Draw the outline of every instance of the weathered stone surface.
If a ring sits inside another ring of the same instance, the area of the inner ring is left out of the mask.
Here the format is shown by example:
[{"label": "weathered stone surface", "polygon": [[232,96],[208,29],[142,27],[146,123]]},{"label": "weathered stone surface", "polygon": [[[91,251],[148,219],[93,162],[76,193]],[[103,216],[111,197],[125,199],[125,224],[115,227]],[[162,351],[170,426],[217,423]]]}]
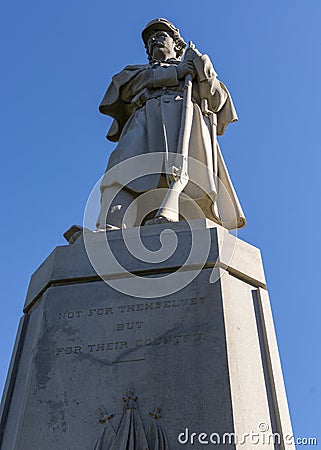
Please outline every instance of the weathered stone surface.
[{"label": "weathered stone surface", "polygon": [[[290,432],[287,405],[271,316],[269,312],[262,268],[258,249],[238,240],[229,271],[223,269],[222,237],[235,239],[220,227],[210,228],[212,245],[206,265],[189,285],[178,292],[159,298],[137,298],[118,292],[94,275],[81,240],[72,245],[57,248],[34,275],[28,295],[23,331],[18,338],[19,345],[11,369],[12,376],[3,399],[2,432],[2,450],[100,449],[115,438],[120,423],[119,442],[125,442],[129,423],[135,423],[136,439],[150,443],[155,437],[168,442],[169,449],[186,448],[202,448],[200,443],[178,444],[178,435],[188,429],[190,433],[241,433],[258,432],[258,425],[264,421],[272,431]],[[137,267],[149,278],[156,276],[155,281],[184,261],[188,239],[187,224],[171,224],[178,237],[177,254],[153,274],[149,265]],[[157,246],[161,224],[140,229],[151,248]],[[119,232],[109,232],[115,250],[122,256],[123,242]],[[196,235],[206,233],[206,221],[197,221],[194,225]],[[98,233],[92,238],[101,244],[102,234]],[[128,262],[131,269],[135,270],[134,260]],[[215,264],[215,282],[211,283]],[[273,444],[259,447],[273,449]],[[231,444],[222,448],[239,448]],[[258,448],[250,443],[246,449]],[[195,264],[186,267],[187,274]],[[185,277],[184,271],[176,277]]]}]

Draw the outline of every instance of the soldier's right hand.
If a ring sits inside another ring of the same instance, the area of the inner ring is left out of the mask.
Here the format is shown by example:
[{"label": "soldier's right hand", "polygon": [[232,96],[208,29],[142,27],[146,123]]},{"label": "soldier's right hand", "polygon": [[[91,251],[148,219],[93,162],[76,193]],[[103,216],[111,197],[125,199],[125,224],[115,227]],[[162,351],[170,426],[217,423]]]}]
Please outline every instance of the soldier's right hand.
[{"label": "soldier's right hand", "polygon": [[182,61],[177,65],[176,70],[177,68],[177,75],[179,79],[181,79],[185,78],[186,75],[190,74],[192,77],[193,79],[196,75],[196,72],[195,67],[192,61]]}]

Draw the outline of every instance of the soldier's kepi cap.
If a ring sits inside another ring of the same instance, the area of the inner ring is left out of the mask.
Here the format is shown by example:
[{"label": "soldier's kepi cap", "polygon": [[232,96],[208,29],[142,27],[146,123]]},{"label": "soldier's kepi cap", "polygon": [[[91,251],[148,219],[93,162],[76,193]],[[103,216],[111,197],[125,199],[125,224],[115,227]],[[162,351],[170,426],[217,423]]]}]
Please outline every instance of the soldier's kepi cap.
[{"label": "soldier's kepi cap", "polygon": [[182,44],[185,44],[184,47],[186,47],[186,45],[184,41],[180,35],[179,30],[179,29],[174,26],[171,22],[166,19],[162,18],[158,18],[149,22],[145,27],[142,32],[142,38],[144,42],[145,46],[147,46],[148,39],[149,39],[152,34],[156,31],[171,31],[175,33],[182,42]]}]

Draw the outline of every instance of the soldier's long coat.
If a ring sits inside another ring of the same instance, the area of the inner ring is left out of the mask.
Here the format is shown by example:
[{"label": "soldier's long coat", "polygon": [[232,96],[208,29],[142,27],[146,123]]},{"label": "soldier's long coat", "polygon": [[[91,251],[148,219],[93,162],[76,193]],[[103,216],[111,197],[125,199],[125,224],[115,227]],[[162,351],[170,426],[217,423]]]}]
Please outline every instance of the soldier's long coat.
[{"label": "soldier's long coat", "polygon": [[[119,143],[109,158],[107,170],[134,156],[162,152],[164,156],[158,163],[158,172],[134,179],[129,183],[124,181],[124,171],[115,169],[112,175],[104,177],[101,190],[115,183],[123,185],[135,192],[145,192],[159,186],[160,173],[165,173],[175,162],[182,112],[184,81],[178,79],[176,67],[179,61],[171,60],[164,63],[157,62],[144,65],[129,66],[113,77],[99,108],[102,113],[111,116],[114,120],[107,135],[108,139]],[[208,218],[217,222],[228,228],[236,228],[246,225],[243,212],[233,187],[219,148],[217,144],[217,173],[214,174],[211,128],[208,118],[201,113],[201,99],[206,99],[210,110],[217,114],[217,134],[222,135],[229,123],[238,119],[230,96],[225,86],[217,78],[211,62],[207,54],[194,58],[194,64],[197,70],[197,77],[193,82],[193,120],[188,155],[204,165],[190,164],[189,171],[190,182],[183,191],[198,202]]]}]

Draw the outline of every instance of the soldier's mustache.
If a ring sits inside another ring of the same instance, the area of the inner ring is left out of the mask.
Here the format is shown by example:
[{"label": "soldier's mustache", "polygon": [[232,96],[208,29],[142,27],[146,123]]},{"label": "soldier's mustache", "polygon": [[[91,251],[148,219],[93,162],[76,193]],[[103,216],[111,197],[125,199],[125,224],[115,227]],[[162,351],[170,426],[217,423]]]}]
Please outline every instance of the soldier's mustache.
[{"label": "soldier's mustache", "polygon": [[154,46],[164,47],[165,46],[163,42],[159,41],[153,41],[151,44],[152,49]]}]

